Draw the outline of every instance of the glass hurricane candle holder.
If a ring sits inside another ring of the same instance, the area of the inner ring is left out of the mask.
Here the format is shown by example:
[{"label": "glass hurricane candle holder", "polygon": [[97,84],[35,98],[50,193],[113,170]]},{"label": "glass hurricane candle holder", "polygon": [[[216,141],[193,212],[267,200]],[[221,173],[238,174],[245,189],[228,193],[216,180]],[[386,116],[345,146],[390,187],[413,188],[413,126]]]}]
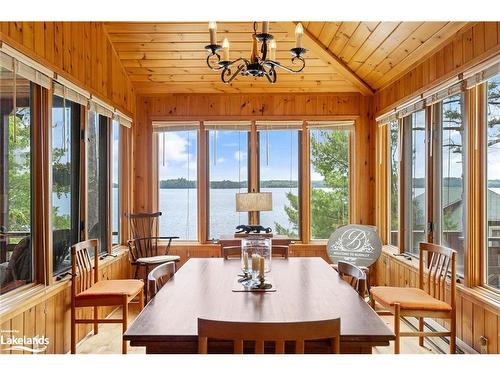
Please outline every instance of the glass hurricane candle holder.
[{"label": "glass hurricane candle holder", "polygon": [[256,263],[256,259],[253,255],[264,258],[265,272],[269,272],[271,268],[272,249],[271,238],[262,236],[257,234],[251,234],[247,237],[242,238],[241,248],[242,254],[241,258],[242,260],[242,268],[245,273],[245,267],[252,275],[259,272],[259,263]]}]

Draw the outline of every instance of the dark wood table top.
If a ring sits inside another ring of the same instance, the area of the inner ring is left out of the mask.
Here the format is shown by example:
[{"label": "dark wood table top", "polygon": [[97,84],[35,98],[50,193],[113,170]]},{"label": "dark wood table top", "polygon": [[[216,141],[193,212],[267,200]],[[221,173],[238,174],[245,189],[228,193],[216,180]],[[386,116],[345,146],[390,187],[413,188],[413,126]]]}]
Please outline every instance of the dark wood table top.
[{"label": "dark wood table top", "polygon": [[124,334],[124,338],[136,344],[147,342],[176,341],[197,338],[197,317],[216,320],[254,322],[260,321],[273,322],[305,321],[341,318],[341,342],[371,342],[375,345],[388,345],[389,340],[394,340],[394,335],[382,320],[348,283],[341,279],[336,271],[321,258],[295,257],[287,260],[273,259],[271,272],[268,274],[276,287],[277,292],[233,292],[232,288],[240,268],[240,260],[225,260],[221,258],[193,258],[188,261],[148,304]]}]

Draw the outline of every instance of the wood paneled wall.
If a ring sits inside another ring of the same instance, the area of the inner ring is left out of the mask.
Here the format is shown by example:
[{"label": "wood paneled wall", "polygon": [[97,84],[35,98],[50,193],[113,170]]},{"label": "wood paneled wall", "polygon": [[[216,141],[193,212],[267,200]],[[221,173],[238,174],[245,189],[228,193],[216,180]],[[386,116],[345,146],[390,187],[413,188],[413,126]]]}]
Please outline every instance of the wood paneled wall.
[{"label": "wood paneled wall", "polygon": [[455,35],[452,39],[447,41],[443,47],[421,60],[395,80],[380,90],[375,95],[375,113],[380,114],[389,110],[402,103],[410,97],[415,96],[449,78],[460,73],[464,70],[477,64],[489,57],[500,53],[500,22],[478,22]]},{"label": "wood paneled wall", "polygon": [[[498,308],[498,302],[488,301],[477,292],[472,291],[464,286],[457,285],[457,297],[456,301],[457,317],[457,337],[470,347],[479,352],[481,351],[481,337],[484,336],[488,341],[488,354],[500,353],[500,312]],[[401,258],[397,258],[392,255],[395,251],[394,248],[386,246],[383,251],[381,257],[377,262],[375,272],[376,276],[376,285],[407,287],[418,287],[418,262],[405,260]],[[439,324],[449,329],[449,321],[436,319]]]},{"label": "wood paneled wall", "polygon": [[[22,337],[44,336],[49,339],[49,345],[44,354],[62,354],[70,352],[71,281],[67,280],[50,287],[45,287],[46,291],[40,291],[34,297],[21,301],[14,306],[15,310],[4,312],[0,315],[0,327],[5,340],[11,335]],[[125,247],[116,258],[108,258],[99,265],[99,280],[131,278],[131,268],[127,249]],[[82,340],[93,328],[91,324],[77,324],[78,341]],[[77,309],[77,319],[92,319],[93,315],[92,308]],[[113,311],[114,307],[101,307],[99,311],[99,317],[105,317]],[[12,354],[29,354],[29,352],[17,351],[12,351]],[[10,351],[0,351],[4,354],[10,354]]]},{"label": "wood paneled wall", "polygon": [[0,22],[0,39],[79,86],[130,115],[134,114],[135,97],[132,85],[104,29],[103,23],[99,22]]},{"label": "wood paneled wall", "polygon": [[353,194],[353,223],[374,224],[375,207],[374,203],[375,171],[374,157],[375,153],[375,129],[373,125],[372,98],[363,96],[357,93],[334,93],[330,94],[267,94],[263,95],[251,94],[215,94],[211,95],[191,94],[175,94],[156,96],[137,96],[135,125],[133,129],[134,139],[133,147],[134,153],[134,208],[136,212],[153,210],[153,190],[156,184],[152,179],[152,169],[156,160],[153,156],[153,143],[152,120],[180,120],[184,119],[197,120],[222,119],[278,120],[293,119],[299,120],[312,119],[342,119],[351,118],[356,119],[356,125],[353,155],[354,186],[351,190]]}]

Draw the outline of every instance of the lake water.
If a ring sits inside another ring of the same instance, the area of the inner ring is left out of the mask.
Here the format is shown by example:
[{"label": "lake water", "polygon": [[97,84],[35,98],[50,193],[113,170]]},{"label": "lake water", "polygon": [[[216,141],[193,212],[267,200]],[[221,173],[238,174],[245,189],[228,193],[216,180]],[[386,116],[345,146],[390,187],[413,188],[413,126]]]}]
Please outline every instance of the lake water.
[{"label": "lake water", "polygon": [[[167,235],[178,236],[182,239],[196,239],[197,227],[196,189],[159,189],[159,209],[162,213],[160,220],[160,235]],[[237,189],[210,189],[209,239],[217,239],[222,234],[234,233],[236,226],[240,224],[248,224],[248,213],[236,213],[236,193],[241,191]],[[274,233],[276,229],[275,222],[276,222],[288,229],[292,229],[292,225],[289,221],[284,208],[289,203],[286,194],[291,190],[288,188],[273,188],[264,190],[272,192],[273,206],[273,211],[261,212],[261,225],[272,228]],[[291,189],[292,194],[297,194],[297,189]]]},{"label": "lake water", "polygon": [[[196,239],[197,227],[197,208],[196,189],[160,189],[159,198],[159,209],[163,214],[160,218],[160,235],[167,236],[178,236],[182,239]],[[244,213],[236,213],[235,208],[235,199],[238,189],[210,189],[210,224],[209,239],[218,238],[222,234],[229,234],[234,232],[236,226],[240,224],[248,224],[248,215]],[[266,227],[271,227],[276,233],[276,222],[288,229],[293,229],[284,209],[289,204],[286,194],[291,190],[288,188],[273,188],[264,190],[272,192],[273,206],[273,211],[261,212],[261,224]],[[53,199],[54,205],[59,206],[59,214],[69,214],[69,206],[64,198],[60,199],[54,194]],[[118,203],[118,195],[116,187],[113,191],[113,205]],[[117,222],[118,218],[116,215],[113,219],[113,230],[118,227]],[[500,188],[489,188],[495,192],[500,194]],[[297,194],[297,189],[291,189],[292,194]]]}]

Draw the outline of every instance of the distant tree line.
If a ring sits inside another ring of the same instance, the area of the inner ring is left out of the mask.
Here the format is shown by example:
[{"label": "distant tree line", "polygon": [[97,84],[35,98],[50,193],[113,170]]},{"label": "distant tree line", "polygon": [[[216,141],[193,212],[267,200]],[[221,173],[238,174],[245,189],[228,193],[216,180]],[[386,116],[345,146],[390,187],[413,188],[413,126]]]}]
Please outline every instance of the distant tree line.
[{"label": "distant tree line", "polygon": [[[177,189],[196,188],[196,181],[190,180],[183,178],[179,178],[175,179],[160,180],[160,189]],[[209,186],[213,189],[230,189],[247,188],[248,186],[247,181],[240,181],[242,182],[227,180],[222,180],[220,181],[211,181]],[[298,188],[298,181],[280,180],[266,180],[261,182],[261,188]],[[326,187],[323,181],[313,181],[311,185],[315,188],[321,188]]]},{"label": "distant tree line", "polygon": [[[443,186],[448,187],[462,187],[462,178],[454,177],[448,177],[450,178],[445,178],[443,182]],[[423,178],[415,178],[413,181],[413,187],[418,188],[425,188],[425,179]],[[493,188],[495,188],[500,187],[500,180],[496,179],[497,180],[488,180],[488,187]]]}]

